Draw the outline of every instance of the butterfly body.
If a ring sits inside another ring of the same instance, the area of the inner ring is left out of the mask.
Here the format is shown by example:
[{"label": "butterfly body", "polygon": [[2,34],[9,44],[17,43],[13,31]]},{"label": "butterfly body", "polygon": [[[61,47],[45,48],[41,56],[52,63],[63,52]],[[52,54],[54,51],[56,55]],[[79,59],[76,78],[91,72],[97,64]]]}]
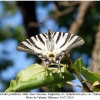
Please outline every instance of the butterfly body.
[{"label": "butterfly body", "polygon": [[84,40],[80,37],[69,33],[59,32],[53,32],[50,30],[48,30],[47,33],[44,34],[40,34],[33,36],[30,38],[23,41],[18,45],[17,50],[26,52],[37,55],[46,65],[47,66],[51,66],[49,65],[55,64],[59,65],[61,60],[62,60],[66,52],[68,52],[73,48],[80,45],[84,44]]}]

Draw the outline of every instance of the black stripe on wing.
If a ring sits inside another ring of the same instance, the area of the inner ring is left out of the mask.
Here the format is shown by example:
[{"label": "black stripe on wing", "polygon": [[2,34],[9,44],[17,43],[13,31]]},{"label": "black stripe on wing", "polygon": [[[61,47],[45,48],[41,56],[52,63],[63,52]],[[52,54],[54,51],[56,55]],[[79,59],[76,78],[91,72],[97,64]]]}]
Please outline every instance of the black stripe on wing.
[{"label": "black stripe on wing", "polygon": [[[28,53],[32,53],[32,54],[37,52],[37,50],[40,50],[41,52],[42,48],[39,47],[39,45],[37,43],[38,42],[38,38],[39,38],[40,41],[41,41],[43,44],[44,42],[42,41],[42,38],[38,35],[37,36],[32,36],[32,37],[23,41],[17,46],[17,50],[19,50],[19,51],[28,52]],[[34,42],[34,39],[35,39],[35,42]],[[33,39],[32,38],[33,37]],[[37,37],[39,37],[37,38]]]},{"label": "black stripe on wing", "polygon": [[38,35],[33,35],[35,36],[31,36],[34,37],[37,41],[37,37],[36,36]]},{"label": "black stripe on wing", "polygon": [[[66,51],[70,51],[72,49],[85,43],[83,39],[81,37],[77,37],[77,39],[72,42],[66,49]],[[75,36],[75,35],[74,34],[74,36]],[[73,38],[74,38],[74,37],[73,36]],[[70,39],[70,41],[71,41],[71,40]],[[65,43],[65,45],[66,45],[66,44]]]},{"label": "black stripe on wing", "polygon": [[40,50],[43,50],[37,46],[40,46],[36,44],[32,38],[29,38],[31,39],[27,39],[32,43],[33,46]]},{"label": "black stripe on wing", "polygon": [[33,50],[26,46],[22,43],[21,43],[17,46],[17,50],[30,53],[33,54],[34,54],[34,50]]},{"label": "black stripe on wing", "polygon": [[30,42],[30,40],[29,42],[27,38],[26,40],[23,41],[27,42],[29,45],[33,46],[32,45]]},{"label": "black stripe on wing", "polygon": [[63,38],[66,34],[65,32],[61,33],[63,34]]},{"label": "black stripe on wing", "polygon": [[[56,40],[56,45],[59,40],[61,36],[61,32],[59,32],[59,33]],[[55,33],[54,34],[55,36]]]},{"label": "black stripe on wing", "polygon": [[45,34],[41,34],[43,35],[46,40],[47,38]]},{"label": "black stripe on wing", "polygon": [[[85,43],[83,39],[81,37],[68,33],[68,35],[64,35],[66,38],[65,42],[61,45],[59,49],[63,48],[65,51],[68,51],[75,47],[79,46]],[[68,42],[70,45],[68,47]],[[66,33],[65,32],[65,34],[66,34]],[[75,38],[76,38],[76,39],[75,40]]]},{"label": "black stripe on wing", "polygon": [[[64,45],[65,46],[71,35],[69,32],[65,41],[60,47],[61,49]],[[66,34],[66,33],[65,32],[65,34]],[[65,36],[65,35],[64,34],[64,36]]]},{"label": "black stripe on wing", "polygon": [[68,51],[75,47],[79,46],[85,43],[85,41],[80,37],[79,37],[69,46],[68,47]]},{"label": "black stripe on wing", "polygon": [[26,46],[22,43],[20,43],[17,48],[17,50],[20,50],[20,48],[25,49],[27,49],[32,50]]},{"label": "black stripe on wing", "polygon": [[70,36],[69,42],[70,41],[76,36],[73,34],[67,33],[71,35]]},{"label": "black stripe on wing", "polygon": [[41,37],[40,35],[37,35],[40,41],[45,45],[45,43]]},{"label": "black stripe on wing", "polygon": [[79,37],[70,45],[75,45],[77,43],[81,41],[82,41],[84,40],[80,37]]},{"label": "black stripe on wing", "polygon": [[53,36],[55,36],[57,32],[55,32],[54,31]]}]

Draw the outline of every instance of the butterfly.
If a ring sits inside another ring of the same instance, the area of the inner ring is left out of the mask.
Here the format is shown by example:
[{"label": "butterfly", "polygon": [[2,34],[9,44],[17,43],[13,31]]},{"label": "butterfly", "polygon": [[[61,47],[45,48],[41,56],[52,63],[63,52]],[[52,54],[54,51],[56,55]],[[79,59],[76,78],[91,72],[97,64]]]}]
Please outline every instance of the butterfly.
[{"label": "butterfly", "polygon": [[46,33],[44,34],[40,34],[33,36],[30,38],[23,41],[17,46],[17,50],[21,51],[26,52],[37,55],[45,64],[47,67],[53,64],[60,65],[60,61],[62,60],[65,55],[66,51],[68,53],[69,51],[75,47],[79,46],[85,43],[85,41],[80,37],[76,35],[64,32],[52,32],[52,31],[48,29]]}]

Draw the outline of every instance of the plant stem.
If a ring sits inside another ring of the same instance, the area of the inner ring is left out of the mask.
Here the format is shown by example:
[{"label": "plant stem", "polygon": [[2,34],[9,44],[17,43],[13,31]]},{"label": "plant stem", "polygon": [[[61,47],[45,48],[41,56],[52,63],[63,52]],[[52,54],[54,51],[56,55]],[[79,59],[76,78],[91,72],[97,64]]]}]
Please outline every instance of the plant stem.
[{"label": "plant stem", "polygon": [[71,60],[69,55],[67,54],[66,53],[66,58],[68,63],[68,67],[72,69],[72,70],[78,78],[82,85],[83,85],[83,89],[87,92],[92,92],[89,88],[85,82],[84,84],[84,81],[80,74],[73,66],[74,66],[72,60]]},{"label": "plant stem", "polygon": [[92,92],[89,88],[85,82],[84,84],[84,81],[80,74],[78,72],[75,68],[72,68],[73,71],[76,75],[83,86],[83,89],[87,92]]}]

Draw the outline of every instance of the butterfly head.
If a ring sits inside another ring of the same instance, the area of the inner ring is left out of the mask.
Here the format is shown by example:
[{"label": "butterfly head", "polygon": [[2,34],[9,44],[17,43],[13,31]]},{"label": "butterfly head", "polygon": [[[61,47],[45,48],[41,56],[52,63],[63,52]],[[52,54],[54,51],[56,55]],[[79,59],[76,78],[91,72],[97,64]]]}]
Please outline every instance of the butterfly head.
[{"label": "butterfly head", "polygon": [[52,32],[49,28],[47,32],[48,38],[50,40],[54,37],[52,35],[54,34]]},{"label": "butterfly head", "polygon": [[51,34],[52,33],[50,29],[48,29],[47,34]]},{"label": "butterfly head", "polygon": [[52,53],[48,53],[50,54],[47,54],[47,57],[50,63],[54,63],[54,62],[56,59],[56,54]]}]

